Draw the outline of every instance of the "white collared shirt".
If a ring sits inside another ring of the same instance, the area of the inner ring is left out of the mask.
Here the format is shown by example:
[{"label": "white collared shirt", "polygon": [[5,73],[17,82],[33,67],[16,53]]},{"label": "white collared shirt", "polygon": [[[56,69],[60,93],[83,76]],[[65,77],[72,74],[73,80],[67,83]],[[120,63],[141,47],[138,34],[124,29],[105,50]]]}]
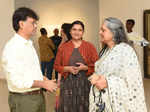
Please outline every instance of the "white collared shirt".
[{"label": "white collared shirt", "polygon": [[7,43],[3,51],[2,60],[3,66],[6,76],[9,91],[14,92],[19,92],[19,93],[31,91],[39,89],[40,88],[31,88],[33,84],[34,80],[43,80],[43,76],[40,67],[40,65],[38,57],[34,47],[33,48],[32,42],[31,40],[27,40],[17,34],[15,34],[13,38],[7,42]]},{"label": "white collared shirt", "polygon": [[149,45],[150,44],[149,41],[148,41],[143,37],[138,34],[139,33],[133,32],[129,32],[131,33],[127,33],[128,39],[132,41],[133,41],[133,43],[143,47]]}]

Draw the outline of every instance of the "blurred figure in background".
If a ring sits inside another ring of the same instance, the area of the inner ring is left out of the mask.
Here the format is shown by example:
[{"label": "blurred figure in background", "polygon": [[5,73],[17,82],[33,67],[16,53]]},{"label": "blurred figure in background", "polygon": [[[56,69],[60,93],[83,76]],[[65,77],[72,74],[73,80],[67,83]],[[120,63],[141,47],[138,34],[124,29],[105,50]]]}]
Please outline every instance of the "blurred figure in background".
[{"label": "blurred figure in background", "polygon": [[[61,30],[61,36],[62,40],[59,46],[59,47],[64,43],[70,41],[68,40],[72,40],[71,39],[70,31],[71,25],[70,23],[64,23],[63,25],[62,23]],[[59,86],[60,83],[61,77],[61,76],[60,72],[59,74],[58,72],[58,82],[57,80]]]},{"label": "blurred figure in background", "polygon": [[148,44],[149,46],[149,43],[146,39],[136,32],[133,31],[133,29],[135,25],[135,20],[133,19],[128,19],[126,22],[126,27],[127,35],[128,39],[135,49],[139,60],[142,72],[143,77],[144,77],[143,62],[143,47],[147,46]]},{"label": "blurred figure in background", "polygon": [[58,47],[62,40],[62,39],[59,35],[59,29],[55,28],[53,32],[55,34],[49,38],[53,41],[53,42],[56,48],[54,51],[56,57]]},{"label": "blurred figure in background", "polygon": [[40,55],[41,67],[43,75],[45,75],[49,78],[47,79],[52,79],[52,75],[54,60],[55,56],[53,52],[55,50],[55,46],[51,39],[50,40],[47,36],[47,32],[45,28],[42,28],[40,29],[41,35],[38,42],[39,44],[40,51]]},{"label": "blurred figure in background", "polygon": [[[69,41],[70,40],[71,40],[70,30],[71,26],[71,24],[69,23],[64,23],[63,25],[62,23],[61,30],[61,34],[62,40],[59,46],[59,47],[63,44]],[[58,77],[57,84],[59,88],[57,89],[56,96],[56,100],[55,111],[58,112],[59,112],[60,97],[60,85],[61,75],[62,74],[58,73]]]},{"label": "blurred figure in background", "polygon": [[[58,47],[60,44],[62,40],[62,39],[59,35],[59,29],[55,28],[53,32],[55,34],[49,38],[53,41],[53,42],[56,48],[57,49],[53,50],[55,56],[55,58],[57,53]],[[58,77],[58,73],[59,72],[55,71],[55,78],[57,81]],[[55,62],[55,59],[54,60]],[[53,64],[54,64],[54,63],[53,62]]]},{"label": "blurred figure in background", "polygon": [[63,25],[62,23],[61,30],[61,35],[62,39],[61,44],[70,40],[71,40],[72,36],[71,38],[70,32],[71,24],[69,23],[64,23]]},{"label": "blurred figure in background", "polygon": [[128,39],[132,42],[131,43],[135,44],[139,46],[142,46],[143,47],[148,45],[149,43],[149,42],[137,33],[133,31],[133,28],[135,24],[135,20],[133,19],[128,19],[126,22],[126,27]]}]

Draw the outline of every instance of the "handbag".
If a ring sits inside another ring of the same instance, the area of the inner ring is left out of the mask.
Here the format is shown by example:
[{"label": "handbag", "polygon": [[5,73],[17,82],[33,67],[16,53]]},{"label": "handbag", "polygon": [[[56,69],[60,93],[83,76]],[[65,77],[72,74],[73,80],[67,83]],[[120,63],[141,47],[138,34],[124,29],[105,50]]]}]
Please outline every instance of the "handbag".
[{"label": "handbag", "polygon": [[[105,108],[105,102],[103,102],[102,97],[102,93],[105,93],[105,90],[101,90],[100,92],[99,90],[99,99],[97,103],[96,104],[97,107],[96,112],[104,112]],[[92,92],[93,90],[94,101],[95,103],[95,96],[96,98],[94,90],[94,86],[93,85]]]}]

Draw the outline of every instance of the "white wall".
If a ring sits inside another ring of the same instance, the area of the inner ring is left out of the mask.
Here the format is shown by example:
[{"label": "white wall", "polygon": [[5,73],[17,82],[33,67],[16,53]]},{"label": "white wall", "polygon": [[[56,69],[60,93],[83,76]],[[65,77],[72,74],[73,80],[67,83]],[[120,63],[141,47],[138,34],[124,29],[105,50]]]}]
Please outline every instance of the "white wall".
[{"label": "white wall", "polygon": [[135,19],[136,23],[134,30],[137,32],[139,32],[142,36],[143,34],[143,11],[146,9],[150,9],[150,0],[100,0],[100,20],[102,20],[106,17],[110,17],[111,16],[119,18],[120,18],[124,23],[126,19],[131,18]]},{"label": "white wall", "polygon": [[[134,29],[134,31],[139,33],[142,37],[143,35],[143,11],[146,9],[150,9],[150,0],[99,0],[100,12],[100,23],[102,23],[102,20],[107,17],[116,17],[122,20],[123,23],[125,23],[126,19],[131,18],[135,19],[136,23]],[[138,49],[138,53],[139,57],[142,70],[143,72],[143,49],[139,47],[136,49]]]},{"label": "white wall", "polygon": [[[12,21],[12,16],[14,9],[14,0],[1,0],[0,3],[0,15],[1,13],[0,22],[0,29],[1,33],[0,42],[0,57],[1,59],[2,51],[2,50],[6,42],[13,36]],[[4,74],[2,73],[1,64],[0,65],[0,78],[3,78]]]},{"label": "white wall", "polygon": [[[25,0],[16,0],[15,5],[16,9],[17,8],[21,6],[25,6],[29,7],[33,9],[37,12],[40,17],[39,23],[39,27],[43,27],[42,26],[46,27],[49,32],[49,36],[53,34],[52,33],[50,34],[55,26],[58,27],[60,27],[62,23],[66,22],[69,23],[73,22],[75,20],[80,20],[84,22],[85,26],[85,33],[83,38],[86,40],[91,41],[98,49],[98,39],[99,21],[99,7],[98,0]],[[36,36],[40,36],[39,32]],[[37,40],[39,38],[36,38],[36,42]]]}]

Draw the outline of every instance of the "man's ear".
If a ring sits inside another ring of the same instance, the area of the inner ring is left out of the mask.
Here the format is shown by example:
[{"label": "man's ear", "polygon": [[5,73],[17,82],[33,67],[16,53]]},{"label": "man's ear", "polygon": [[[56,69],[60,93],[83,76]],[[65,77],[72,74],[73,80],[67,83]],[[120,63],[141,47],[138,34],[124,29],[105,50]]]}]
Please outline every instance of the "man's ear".
[{"label": "man's ear", "polygon": [[19,25],[20,29],[23,29],[24,25],[24,21],[19,21]]}]

